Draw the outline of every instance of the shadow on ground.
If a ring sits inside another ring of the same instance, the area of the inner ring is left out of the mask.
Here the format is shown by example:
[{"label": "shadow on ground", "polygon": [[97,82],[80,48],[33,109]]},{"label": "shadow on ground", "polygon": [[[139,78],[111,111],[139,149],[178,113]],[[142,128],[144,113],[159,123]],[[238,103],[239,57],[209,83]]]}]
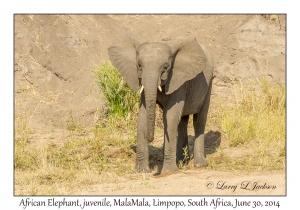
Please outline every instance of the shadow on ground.
[{"label": "shadow on ground", "polygon": [[[210,131],[205,134],[205,155],[214,153],[219,146],[220,146],[221,140],[221,136],[220,132],[216,131]],[[163,147],[155,147],[151,145],[149,147],[149,163],[150,167],[152,170],[156,167],[158,167],[158,171],[161,171],[163,163]],[[194,144],[195,138],[196,137],[189,135],[189,155],[192,156],[194,152]],[[136,154],[136,145],[132,146],[132,148]]]}]

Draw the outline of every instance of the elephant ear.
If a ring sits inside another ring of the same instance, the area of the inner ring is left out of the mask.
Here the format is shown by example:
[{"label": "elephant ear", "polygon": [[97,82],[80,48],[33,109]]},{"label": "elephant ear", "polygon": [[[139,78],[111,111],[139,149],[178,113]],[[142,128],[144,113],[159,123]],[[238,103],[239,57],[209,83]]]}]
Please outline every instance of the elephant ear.
[{"label": "elephant ear", "polygon": [[166,94],[171,94],[181,86],[187,81],[192,79],[202,72],[203,72],[205,77],[208,82],[212,74],[211,68],[207,68],[208,61],[205,53],[201,46],[195,38],[179,37],[177,39],[169,41],[164,42],[164,44],[168,45],[171,49],[175,56],[175,58],[172,71],[171,71],[166,84]]},{"label": "elephant ear", "polygon": [[149,41],[138,34],[130,31],[126,31],[126,32],[117,37],[115,41],[109,46],[108,51],[109,56],[112,63],[114,67],[116,67],[123,77],[126,82],[133,90],[138,91],[139,87],[139,82],[137,73],[136,58],[136,52],[140,45],[144,44],[145,43]]}]

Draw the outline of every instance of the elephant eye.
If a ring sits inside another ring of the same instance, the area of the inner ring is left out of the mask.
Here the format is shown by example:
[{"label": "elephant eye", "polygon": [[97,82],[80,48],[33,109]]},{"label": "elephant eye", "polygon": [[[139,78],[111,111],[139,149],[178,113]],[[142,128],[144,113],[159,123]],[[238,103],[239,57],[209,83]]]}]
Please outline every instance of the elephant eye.
[{"label": "elephant eye", "polygon": [[167,71],[169,69],[170,65],[168,64],[166,64],[163,69],[163,73]]},{"label": "elephant eye", "polygon": [[138,69],[141,70],[142,68],[142,66],[140,62],[138,62]]},{"label": "elephant eye", "polygon": [[167,78],[167,72],[169,68],[169,66],[164,66],[163,70],[161,74],[161,78],[162,80],[166,80]]}]

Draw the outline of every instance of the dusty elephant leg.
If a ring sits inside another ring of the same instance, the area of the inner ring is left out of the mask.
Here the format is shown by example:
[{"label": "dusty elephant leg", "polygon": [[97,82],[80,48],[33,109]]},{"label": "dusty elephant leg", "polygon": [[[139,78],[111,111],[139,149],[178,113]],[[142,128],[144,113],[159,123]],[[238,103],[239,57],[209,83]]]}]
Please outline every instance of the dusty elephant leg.
[{"label": "dusty elephant leg", "polygon": [[205,100],[199,113],[193,115],[193,121],[195,133],[194,153],[194,165],[195,167],[199,167],[207,165],[207,160],[205,159],[204,146],[204,137],[205,125],[206,123],[208,110],[210,101],[211,89],[211,82]]},{"label": "dusty elephant leg", "polygon": [[179,170],[178,169],[176,162],[176,158],[177,138],[177,130],[179,122],[179,120],[175,120],[172,116],[167,116],[163,118],[165,122],[164,125],[165,125],[164,132],[164,158],[162,172],[173,171]]},{"label": "dusty elephant leg", "polygon": [[177,157],[177,161],[184,161],[188,160],[185,158],[188,158],[184,156],[184,150],[182,150],[188,146],[188,136],[187,129],[189,117],[189,115],[182,117],[180,122],[178,126],[178,132],[177,149],[176,155]]},{"label": "dusty elephant leg", "polygon": [[194,165],[195,167],[199,167],[207,165],[207,160],[205,159],[204,148],[204,131],[205,127],[206,117],[204,113],[200,113],[198,114],[194,114],[193,119],[194,126],[195,132],[194,152]]},{"label": "dusty elephant leg", "polygon": [[149,158],[148,143],[146,137],[145,139],[146,131],[146,110],[143,101],[141,101],[141,104],[139,109],[138,118],[137,135],[137,139],[136,158],[136,165],[135,167],[137,172],[150,172],[149,163]]},{"label": "dusty elephant leg", "polygon": [[163,165],[162,172],[174,171],[178,170],[178,168],[176,162],[177,137],[178,130],[178,126],[181,119],[181,115],[183,108],[184,104],[183,100],[178,100],[180,101],[175,101],[164,109],[163,117],[164,123],[164,160]]}]

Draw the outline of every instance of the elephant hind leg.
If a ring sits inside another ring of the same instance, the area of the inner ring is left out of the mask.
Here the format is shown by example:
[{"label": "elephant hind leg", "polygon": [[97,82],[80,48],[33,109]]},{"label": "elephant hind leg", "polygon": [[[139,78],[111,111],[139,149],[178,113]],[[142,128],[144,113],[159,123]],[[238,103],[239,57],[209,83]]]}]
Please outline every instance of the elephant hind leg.
[{"label": "elephant hind leg", "polygon": [[195,167],[199,167],[207,165],[207,160],[205,159],[204,144],[204,134],[207,117],[207,115],[209,107],[211,91],[212,82],[210,82],[209,88],[202,106],[200,112],[196,114],[193,115],[193,122],[195,133],[194,153],[194,165]]},{"label": "elephant hind leg", "polygon": [[[186,155],[189,156],[189,154],[188,153],[186,154],[184,150],[186,148],[188,149],[188,136],[187,129],[189,117],[189,115],[182,117],[180,122],[178,126],[178,132],[177,149],[176,155],[177,157],[177,162],[182,161],[186,161],[188,160],[188,156],[187,158]],[[188,150],[186,151],[188,152]]]}]

